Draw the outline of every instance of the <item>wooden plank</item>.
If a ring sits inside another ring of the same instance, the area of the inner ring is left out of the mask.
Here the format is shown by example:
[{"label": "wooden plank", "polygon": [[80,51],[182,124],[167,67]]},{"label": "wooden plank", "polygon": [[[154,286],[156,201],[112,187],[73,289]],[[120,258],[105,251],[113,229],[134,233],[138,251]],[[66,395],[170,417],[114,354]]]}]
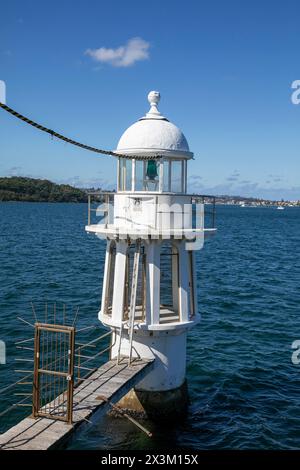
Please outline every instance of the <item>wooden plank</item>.
[{"label": "wooden plank", "polygon": [[113,403],[117,402],[152,369],[153,361],[141,360],[136,359],[129,367],[127,358],[122,360],[120,364],[113,360],[106,363],[98,369],[86,380],[81,383],[74,391],[73,416],[73,424],[70,425],[64,422],[52,420],[47,418],[35,418],[28,417],[24,419],[16,425],[0,436],[0,450],[45,450],[57,447],[75,434],[83,425],[88,426],[87,420],[93,424],[108,410],[109,405],[104,401],[97,399],[100,395],[104,396]]}]

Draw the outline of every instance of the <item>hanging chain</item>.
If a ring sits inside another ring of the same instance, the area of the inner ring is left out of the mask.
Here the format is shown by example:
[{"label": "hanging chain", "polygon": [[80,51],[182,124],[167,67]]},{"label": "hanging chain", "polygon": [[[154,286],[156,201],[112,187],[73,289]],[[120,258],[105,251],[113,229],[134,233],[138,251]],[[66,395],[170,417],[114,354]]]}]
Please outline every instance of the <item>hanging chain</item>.
[{"label": "hanging chain", "polygon": [[130,155],[122,154],[115,152],[107,150],[96,148],[76,141],[58,133],[53,130],[41,125],[17,112],[5,104],[0,102],[0,107],[17,118],[38,129],[49,134],[50,135],[75,146],[100,154],[116,157],[132,159],[141,160],[151,160],[158,159],[162,157],[162,155]]}]

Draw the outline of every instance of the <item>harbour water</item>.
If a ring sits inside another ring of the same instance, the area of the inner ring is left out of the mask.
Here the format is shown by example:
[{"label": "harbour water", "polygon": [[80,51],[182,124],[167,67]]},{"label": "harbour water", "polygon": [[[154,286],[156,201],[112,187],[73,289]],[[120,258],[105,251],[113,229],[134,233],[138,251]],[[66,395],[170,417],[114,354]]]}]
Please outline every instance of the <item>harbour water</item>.
[{"label": "harbour water", "polygon": [[[184,423],[165,428],[148,422],[143,423],[154,433],[151,440],[126,420],[107,417],[69,444],[68,448],[85,449],[157,449],[161,448],[230,449],[300,449],[300,365],[293,365],[291,343],[300,338],[300,288],[300,210],[293,207],[280,212],[272,208],[243,208],[228,206],[217,206],[217,236],[207,242],[203,250],[197,254],[197,268],[199,303],[203,321],[189,333],[187,376],[191,402],[188,416]],[[105,241],[85,233],[87,206],[82,204],[0,203],[0,339],[7,343],[7,365],[0,365],[1,388],[16,380],[14,342],[31,334],[30,328],[17,320],[17,315],[32,321],[29,302],[33,301],[39,313],[46,302],[64,302],[70,309],[80,306],[79,327],[96,324],[101,292],[105,246]],[[18,409],[0,418],[0,433],[29,413],[28,409]],[[0,412],[11,403],[11,396],[3,395],[0,404]]]}]

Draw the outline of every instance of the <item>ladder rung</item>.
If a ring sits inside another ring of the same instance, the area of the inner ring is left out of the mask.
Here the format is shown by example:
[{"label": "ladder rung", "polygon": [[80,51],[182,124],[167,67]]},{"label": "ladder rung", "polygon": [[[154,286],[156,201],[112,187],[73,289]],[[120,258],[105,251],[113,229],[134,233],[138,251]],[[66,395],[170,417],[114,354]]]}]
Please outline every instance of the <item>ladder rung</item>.
[{"label": "ladder rung", "polygon": [[140,241],[137,241],[136,246],[136,250],[134,254],[133,270],[131,290],[130,304],[129,313],[129,332],[128,330],[129,336],[129,364],[131,363],[132,355],[132,349],[133,333],[135,316],[136,302],[136,298],[138,282],[139,263],[140,259],[140,250],[141,248]]}]

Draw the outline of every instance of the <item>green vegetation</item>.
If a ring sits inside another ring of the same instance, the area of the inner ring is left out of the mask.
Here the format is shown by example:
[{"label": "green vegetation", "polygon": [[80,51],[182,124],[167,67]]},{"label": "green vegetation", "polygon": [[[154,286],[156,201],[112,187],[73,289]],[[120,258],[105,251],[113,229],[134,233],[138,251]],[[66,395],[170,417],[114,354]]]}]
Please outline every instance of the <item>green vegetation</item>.
[{"label": "green vegetation", "polygon": [[85,191],[73,187],[69,185],[62,184],[58,185],[48,180],[23,177],[4,177],[0,179],[0,201],[16,201],[39,202],[87,202],[87,195]]}]

